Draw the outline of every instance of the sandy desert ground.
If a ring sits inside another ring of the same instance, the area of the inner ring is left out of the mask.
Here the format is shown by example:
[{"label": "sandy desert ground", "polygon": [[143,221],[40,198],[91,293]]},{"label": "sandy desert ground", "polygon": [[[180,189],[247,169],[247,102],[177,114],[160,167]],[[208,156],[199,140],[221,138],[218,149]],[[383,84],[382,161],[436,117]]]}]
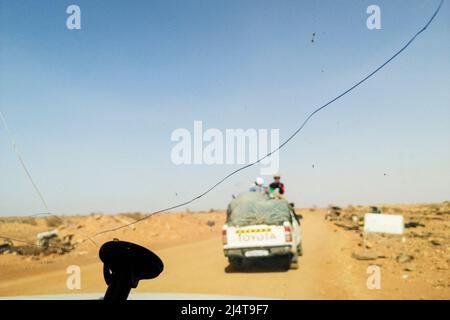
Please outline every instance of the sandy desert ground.
[{"label": "sandy desert ground", "polygon": [[[268,263],[254,264],[245,269],[235,270],[229,266],[221,247],[221,228],[225,220],[225,211],[163,213],[153,216],[135,225],[113,232],[100,235],[94,238],[99,245],[114,238],[138,243],[156,252],[164,260],[165,270],[157,279],[142,281],[133,292],[207,294],[284,299],[450,299],[450,202],[435,204],[411,205],[379,205],[385,213],[403,213],[407,227],[403,236],[376,234],[364,235],[362,231],[362,217],[369,207],[355,206],[344,207],[339,215],[331,214],[328,208],[314,208],[296,209],[304,218],[302,222],[304,255],[300,258],[298,270],[284,270]],[[85,237],[102,230],[119,226],[144,216],[139,213],[128,214],[51,217],[0,218],[0,235],[36,244],[36,233],[56,229],[60,238],[69,235],[70,242],[76,245],[74,249],[65,254],[40,252],[22,242],[12,240],[13,249],[0,254],[0,297],[48,294],[102,293],[106,289],[97,247]],[[69,290],[65,284],[69,275],[65,272],[70,265],[78,265],[81,269],[81,289]],[[366,269],[372,265],[380,266],[381,275],[381,289],[371,289],[367,287],[368,274]]]}]

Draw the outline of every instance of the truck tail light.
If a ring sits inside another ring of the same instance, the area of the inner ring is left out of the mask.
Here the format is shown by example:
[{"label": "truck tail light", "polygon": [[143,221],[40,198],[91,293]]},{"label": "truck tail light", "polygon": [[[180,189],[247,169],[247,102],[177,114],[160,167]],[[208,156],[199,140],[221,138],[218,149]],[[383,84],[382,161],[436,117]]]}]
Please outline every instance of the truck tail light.
[{"label": "truck tail light", "polygon": [[284,224],[285,240],[287,242],[292,242],[292,233],[291,226],[288,224]]},{"label": "truck tail light", "polygon": [[226,245],[227,243],[227,229],[225,228],[223,229],[222,230],[222,237],[223,245]]}]

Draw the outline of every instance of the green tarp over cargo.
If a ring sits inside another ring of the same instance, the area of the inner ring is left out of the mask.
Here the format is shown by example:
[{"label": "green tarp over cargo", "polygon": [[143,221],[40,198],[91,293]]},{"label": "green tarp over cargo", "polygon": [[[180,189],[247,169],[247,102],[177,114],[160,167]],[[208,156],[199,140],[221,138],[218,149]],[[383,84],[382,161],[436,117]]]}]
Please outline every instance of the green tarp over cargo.
[{"label": "green tarp over cargo", "polygon": [[227,224],[231,226],[240,227],[263,224],[268,225],[282,225],[284,221],[291,221],[291,206],[285,199],[269,199],[268,196],[261,193],[253,192],[249,192],[247,193],[243,193],[231,201],[227,210]]}]

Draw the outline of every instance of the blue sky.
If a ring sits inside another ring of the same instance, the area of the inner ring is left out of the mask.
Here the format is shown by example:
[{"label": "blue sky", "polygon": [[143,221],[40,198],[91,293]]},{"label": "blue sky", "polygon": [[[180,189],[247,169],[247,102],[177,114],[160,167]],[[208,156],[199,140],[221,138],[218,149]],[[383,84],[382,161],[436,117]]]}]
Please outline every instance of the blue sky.
[{"label": "blue sky", "polygon": [[[170,140],[171,132],[179,127],[193,131],[193,120],[202,120],[205,128],[279,129],[282,140],[290,135],[312,110],[334,97],[373,70],[403,45],[429,18],[440,1],[193,1],[0,1],[0,106],[25,160],[52,212],[65,213],[152,211],[192,198],[238,166],[232,165],[173,165],[169,154],[175,143]],[[428,30],[406,51],[373,78],[314,118],[299,136],[280,152],[280,172],[287,187],[287,197],[299,206],[338,204],[429,202],[450,200],[450,11],[448,2],[443,4],[442,10]],[[45,211],[15,156],[5,131],[0,129],[0,215],[25,215]],[[194,210],[225,207],[232,194],[246,189],[260,171],[255,167],[240,173],[188,208]],[[366,8],[373,3],[381,7],[382,30],[368,30]],[[72,3],[81,7],[81,30],[68,30],[66,9]]]}]

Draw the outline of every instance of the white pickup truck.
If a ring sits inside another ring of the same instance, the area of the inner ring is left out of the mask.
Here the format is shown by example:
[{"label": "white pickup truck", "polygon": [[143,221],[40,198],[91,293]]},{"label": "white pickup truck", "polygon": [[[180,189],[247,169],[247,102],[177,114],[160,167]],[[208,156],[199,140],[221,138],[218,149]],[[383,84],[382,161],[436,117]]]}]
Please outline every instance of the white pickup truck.
[{"label": "white pickup truck", "polygon": [[[298,256],[302,256],[302,246],[300,226],[300,217],[296,215],[291,206],[283,216],[284,221],[278,220],[276,224],[270,223],[261,223],[253,224],[247,222],[245,226],[241,226],[231,223],[230,216],[231,212],[228,213],[226,222],[222,229],[222,234],[224,255],[228,258],[231,265],[242,266],[246,260],[265,257],[278,257],[284,259],[290,268],[295,269],[298,267]],[[255,206],[247,206],[252,210]],[[275,200],[266,200],[269,201],[277,201]],[[250,221],[249,219],[244,221]]]}]

